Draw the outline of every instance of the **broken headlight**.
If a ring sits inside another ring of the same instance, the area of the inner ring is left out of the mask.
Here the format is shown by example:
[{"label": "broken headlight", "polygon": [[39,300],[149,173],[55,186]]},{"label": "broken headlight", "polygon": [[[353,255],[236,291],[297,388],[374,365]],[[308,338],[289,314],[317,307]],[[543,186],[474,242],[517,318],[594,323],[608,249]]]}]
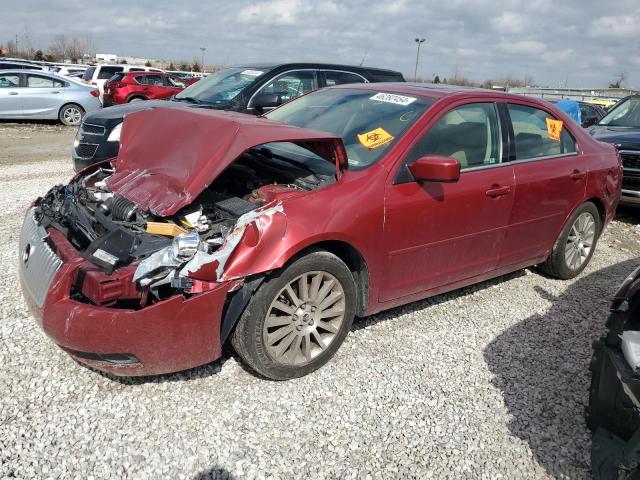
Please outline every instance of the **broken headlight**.
[{"label": "broken headlight", "polygon": [[200,238],[197,232],[189,232],[191,233],[177,235],[174,239],[172,245],[172,249],[173,257],[177,260],[186,261],[192,258],[197,251],[200,244]]}]

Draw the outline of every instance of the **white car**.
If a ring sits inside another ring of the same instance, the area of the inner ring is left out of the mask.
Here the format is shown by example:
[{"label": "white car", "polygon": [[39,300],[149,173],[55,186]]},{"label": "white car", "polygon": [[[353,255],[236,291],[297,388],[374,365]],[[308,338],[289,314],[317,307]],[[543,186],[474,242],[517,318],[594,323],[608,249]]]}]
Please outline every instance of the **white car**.
[{"label": "white car", "polygon": [[101,101],[104,91],[104,83],[117,73],[126,72],[144,71],[159,72],[165,73],[160,69],[143,66],[136,66],[124,64],[113,65],[111,64],[101,64],[96,66],[90,67],[83,74],[82,79],[87,83],[98,88],[100,93],[100,97]]}]

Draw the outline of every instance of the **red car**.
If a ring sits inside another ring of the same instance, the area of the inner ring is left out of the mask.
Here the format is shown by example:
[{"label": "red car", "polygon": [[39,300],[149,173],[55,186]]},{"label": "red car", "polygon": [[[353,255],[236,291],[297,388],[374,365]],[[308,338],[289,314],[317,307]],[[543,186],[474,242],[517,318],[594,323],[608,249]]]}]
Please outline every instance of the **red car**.
[{"label": "red car", "polygon": [[602,229],[612,219],[620,196],[621,162],[614,146],[597,142],[553,106],[535,99],[488,91],[396,84],[364,84],[333,87],[305,95],[260,118],[238,113],[186,108],[177,103],[129,114],[124,121],[118,158],[83,170],[66,185],[54,187],[28,210],[20,239],[20,275],[26,299],[46,334],[77,361],[117,375],[148,375],[182,370],[218,359],[227,338],[247,364],[267,378],[285,379],[308,374],[330,360],[351,328],[354,316],[364,316],[534,265],[547,274],[564,280],[578,275],[589,262]]},{"label": "red car", "polygon": [[116,74],[107,81],[104,86],[103,104],[104,108],[113,105],[126,103],[134,101],[160,99],[167,99],[183,90],[187,85],[179,78],[169,74],[158,72],[126,72]]}]

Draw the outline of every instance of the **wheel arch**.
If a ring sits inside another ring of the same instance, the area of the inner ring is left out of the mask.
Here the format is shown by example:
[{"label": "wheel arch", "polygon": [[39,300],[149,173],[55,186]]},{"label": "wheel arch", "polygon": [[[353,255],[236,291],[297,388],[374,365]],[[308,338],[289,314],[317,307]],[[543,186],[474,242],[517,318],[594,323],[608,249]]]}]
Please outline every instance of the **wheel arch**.
[{"label": "wheel arch", "polygon": [[132,94],[129,96],[127,98],[126,102],[128,103],[133,100],[136,99],[144,100],[148,100],[148,98],[141,94],[139,94],[135,93],[137,94]]},{"label": "wheel arch", "polygon": [[605,224],[606,216],[606,208],[603,202],[600,198],[596,197],[592,197],[586,199],[583,203],[589,202],[593,203],[596,207],[599,213],[600,221],[601,233],[604,228]]},{"label": "wheel arch", "polygon": [[66,125],[62,119],[62,113],[65,108],[70,106],[74,106],[78,108],[81,112],[80,124],[84,118],[86,111],[84,107],[79,103],[73,101],[69,101],[60,106],[60,107],[57,113],[57,120],[64,125]]}]

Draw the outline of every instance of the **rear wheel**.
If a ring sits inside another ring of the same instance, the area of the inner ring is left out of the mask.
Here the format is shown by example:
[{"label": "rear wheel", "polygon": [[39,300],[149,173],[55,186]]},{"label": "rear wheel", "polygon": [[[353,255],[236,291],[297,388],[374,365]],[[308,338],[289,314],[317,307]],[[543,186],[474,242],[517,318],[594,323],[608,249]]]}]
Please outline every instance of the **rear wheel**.
[{"label": "rear wheel", "polygon": [[79,126],[84,116],[85,112],[83,108],[76,104],[67,104],[62,107],[59,113],[59,118],[60,122],[67,126]]},{"label": "rear wheel", "polygon": [[296,260],[283,270],[271,276],[254,295],[242,315],[230,340],[235,350],[250,367],[265,377],[276,380],[283,380],[302,376],[310,373],[327,363],[339,348],[351,327],[355,312],[356,288],[351,272],[339,258],[329,252],[315,251]]},{"label": "rear wheel", "polygon": [[598,210],[592,202],[586,202],[577,209],[568,220],[559,237],[550,255],[544,263],[539,266],[542,271],[554,277],[561,279],[569,279],[578,275],[587,266],[594,252],[601,229],[601,222]]},{"label": "rear wheel", "polygon": [[146,100],[144,99],[146,98],[138,97],[134,97],[128,100],[129,103],[140,101]]}]

